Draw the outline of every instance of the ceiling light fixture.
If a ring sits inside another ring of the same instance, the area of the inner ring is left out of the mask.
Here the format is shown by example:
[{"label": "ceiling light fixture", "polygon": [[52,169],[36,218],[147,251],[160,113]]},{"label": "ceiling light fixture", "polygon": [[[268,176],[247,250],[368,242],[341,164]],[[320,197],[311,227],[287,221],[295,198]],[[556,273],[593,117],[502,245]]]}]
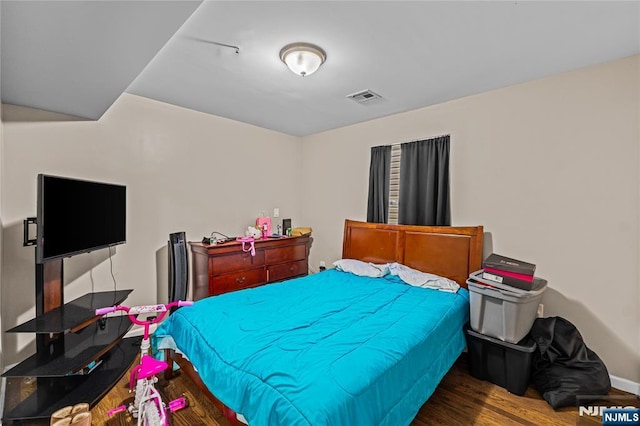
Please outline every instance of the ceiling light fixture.
[{"label": "ceiling light fixture", "polygon": [[326,59],[326,54],[323,49],[315,45],[308,43],[293,43],[283,47],[280,52],[280,58],[288,67],[294,73],[304,77],[312,74],[323,64]]}]

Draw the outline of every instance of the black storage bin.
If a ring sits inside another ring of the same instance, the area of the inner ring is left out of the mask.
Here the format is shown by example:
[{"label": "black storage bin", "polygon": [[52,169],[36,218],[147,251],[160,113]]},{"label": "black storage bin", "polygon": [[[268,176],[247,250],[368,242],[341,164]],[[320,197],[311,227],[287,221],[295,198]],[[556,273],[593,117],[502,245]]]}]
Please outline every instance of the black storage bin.
[{"label": "black storage bin", "polygon": [[536,348],[536,342],[528,336],[516,344],[503,341],[474,331],[467,327],[466,332],[469,361],[471,376],[491,382],[505,388],[510,392],[517,395],[523,395],[529,385],[533,355]]}]

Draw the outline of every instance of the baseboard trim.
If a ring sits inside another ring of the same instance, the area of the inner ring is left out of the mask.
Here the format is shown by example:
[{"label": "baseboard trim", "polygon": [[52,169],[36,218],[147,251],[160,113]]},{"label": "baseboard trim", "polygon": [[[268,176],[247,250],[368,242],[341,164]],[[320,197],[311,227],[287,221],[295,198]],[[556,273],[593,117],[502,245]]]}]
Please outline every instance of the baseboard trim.
[{"label": "baseboard trim", "polygon": [[640,383],[634,382],[630,380],[612,375],[610,375],[611,384],[614,388],[634,394],[640,397]]}]

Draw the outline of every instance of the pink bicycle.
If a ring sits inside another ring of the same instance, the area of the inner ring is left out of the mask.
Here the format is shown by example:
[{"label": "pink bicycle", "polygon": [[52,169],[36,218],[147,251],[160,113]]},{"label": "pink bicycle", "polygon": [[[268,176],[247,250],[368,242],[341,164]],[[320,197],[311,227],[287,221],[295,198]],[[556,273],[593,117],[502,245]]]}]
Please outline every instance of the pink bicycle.
[{"label": "pink bicycle", "polygon": [[[169,367],[167,363],[156,359],[148,355],[150,346],[149,331],[151,325],[160,322],[172,307],[190,306],[194,303],[190,301],[177,301],[167,304],[150,305],[130,307],[119,305],[97,309],[95,314],[100,316],[117,311],[125,311],[133,323],[144,327],[144,333],[141,346],[140,364],[133,368],[130,375],[130,392],[135,392],[134,401],[127,406],[123,405],[109,410],[109,416],[128,410],[132,416],[138,419],[137,426],[168,426],[167,407],[171,413],[177,411],[187,406],[187,400],[183,397],[171,401],[165,405],[155,386],[158,380],[156,375]],[[156,313],[156,318],[143,320],[138,319],[138,315]]]}]

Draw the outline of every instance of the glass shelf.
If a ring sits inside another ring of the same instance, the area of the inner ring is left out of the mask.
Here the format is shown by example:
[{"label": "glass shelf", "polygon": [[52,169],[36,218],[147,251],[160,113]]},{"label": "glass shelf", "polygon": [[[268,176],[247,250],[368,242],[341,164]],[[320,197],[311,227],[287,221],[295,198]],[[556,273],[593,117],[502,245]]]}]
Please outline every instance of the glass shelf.
[{"label": "glass shelf", "polygon": [[60,336],[64,340],[62,348],[64,352],[60,355],[49,359],[43,359],[44,357],[36,353],[3,374],[2,377],[36,377],[64,377],[79,370],[98,358],[118,342],[132,326],[131,322],[127,316],[121,316],[107,318],[103,321],[94,322],[77,333],[69,333]]},{"label": "glass shelf", "polygon": [[10,332],[53,333],[66,333],[79,326],[90,321],[96,317],[95,310],[99,308],[111,306],[119,304],[126,299],[133,289],[89,293],[65,304],[18,326],[6,331]]},{"label": "glass shelf", "polygon": [[[141,337],[124,338],[102,358],[103,362],[89,374],[54,378],[48,377],[39,377],[35,383],[30,385],[25,384],[22,378],[18,377],[7,378],[6,387],[5,414],[2,419],[3,422],[42,419],[49,419],[52,413],[63,407],[77,404],[79,402],[87,402],[92,407],[119,381],[135,360],[140,350]],[[10,400],[25,394],[29,395],[21,401]]]}]

